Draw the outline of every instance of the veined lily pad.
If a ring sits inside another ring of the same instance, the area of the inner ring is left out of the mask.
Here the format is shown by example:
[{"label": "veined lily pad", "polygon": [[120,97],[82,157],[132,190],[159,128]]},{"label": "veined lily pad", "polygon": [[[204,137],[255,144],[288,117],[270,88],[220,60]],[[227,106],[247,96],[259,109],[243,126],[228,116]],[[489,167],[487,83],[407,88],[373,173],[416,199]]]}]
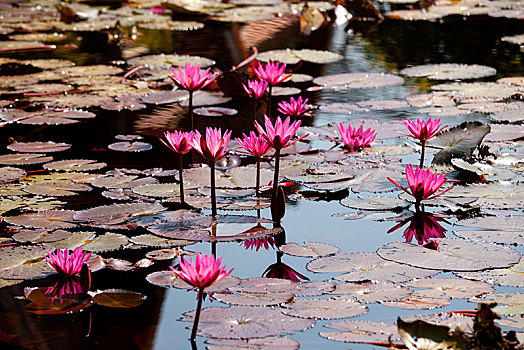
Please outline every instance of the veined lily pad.
[{"label": "veined lily pad", "polygon": [[468,241],[460,239],[442,238],[434,240],[438,243],[438,250],[429,249],[424,247],[406,243],[396,242],[391,243],[381,248],[377,251],[378,255],[385,259],[426,269],[438,269],[456,271],[476,271],[491,268],[504,268],[516,264],[520,259],[520,254],[516,251],[512,249],[482,242],[476,241]]},{"label": "veined lily pad", "polygon": [[26,172],[22,169],[13,167],[5,166],[7,167],[1,167],[0,170],[0,184],[14,181],[19,179],[25,176]]},{"label": "veined lily pad", "polygon": [[460,83],[456,82],[455,83],[441,84],[432,86],[431,89],[437,91],[447,91],[452,96],[458,98],[483,97],[496,98],[501,99],[508,98],[519,92],[519,88],[511,85],[488,82]]},{"label": "veined lily pad", "polygon": [[13,151],[18,152],[23,152],[36,153],[40,152],[44,153],[49,152],[56,152],[63,151],[69,149],[72,145],[65,143],[57,143],[50,141],[46,142],[17,142],[10,144],[7,148]]},{"label": "veined lily pad", "polygon": [[137,217],[139,216],[156,214],[166,209],[161,204],[141,203],[128,203],[126,204],[116,204],[105,206],[101,206],[77,212],[75,215],[75,220],[79,221],[88,222],[98,225],[111,225],[120,224],[127,221],[133,216]]},{"label": "veined lily pad", "polygon": [[160,54],[158,55],[150,55],[133,58],[127,61],[128,65],[135,66],[145,66],[151,68],[157,69],[162,68],[169,68],[172,66],[177,67],[177,65],[185,66],[186,63],[189,63],[194,66],[198,65],[202,68],[210,67],[216,63],[212,60],[207,58],[196,56],[183,55],[173,54]]},{"label": "veined lily pad", "polygon": [[10,269],[20,266],[28,261],[42,258],[46,251],[46,249],[42,247],[36,246],[16,246],[12,247],[0,247],[0,271],[4,271]]},{"label": "veined lily pad", "polygon": [[11,224],[27,227],[56,229],[57,228],[67,228],[74,227],[77,225],[74,221],[73,216],[76,211],[68,210],[51,210],[42,212],[22,214],[17,216],[4,217],[5,221]]},{"label": "veined lily pad", "polygon": [[74,160],[64,160],[52,162],[44,164],[44,168],[48,170],[55,171],[84,171],[97,170],[103,168],[107,164],[102,162],[98,163],[94,160],[80,159]]},{"label": "veined lily pad", "polygon": [[405,68],[400,71],[401,74],[411,77],[427,77],[428,79],[439,80],[451,80],[472,79],[495,75],[496,73],[496,69],[487,66],[477,65],[472,65],[449,63],[444,63],[440,64],[430,64]]},{"label": "veined lily pad", "polygon": [[33,194],[45,196],[68,196],[77,195],[77,192],[88,191],[92,190],[90,186],[81,184],[77,184],[69,181],[45,181],[41,182],[37,182],[29,184],[24,188],[24,191]]},{"label": "veined lily pad", "polygon": [[518,264],[516,264],[508,268],[498,269],[491,269],[483,271],[475,272],[456,272],[455,274],[459,276],[467,279],[484,281],[489,283],[493,283],[506,286],[524,287],[524,260],[522,257]]},{"label": "veined lily pad", "polygon": [[385,306],[394,307],[398,307],[402,309],[416,310],[421,309],[430,309],[442,307],[446,306],[450,304],[450,300],[447,298],[429,297],[417,295],[415,293],[410,296],[401,299],[397,301],[386,301],[382,303]]},{"label": "veined lily pad", "polygon": [[[513,245],[524,245],[524,231],[512,231],[490,230],[479,230],[475,231],[469,230],[458,230],[453,232],[458,236],[467,239],[484,241],[490,243],[495,243]],[[515,206],[511,207],[515,209]]]},{"label": "veined lily pad", "polygon": [[337,321],[325,324],[324,327],[340,330],[340,332],[319,332],[320,336],[332,340],[345,342],[362,343],[380,342],[385,343],[392,341],[399,340],[400,336],[398,333],[396,325],[381,322],[361,321]]},{"label": "veined lily pad", "polygon": [[433,275],[441,271],[416,268],[411,266],[400,264],[382,259],[375,253],[346,253],[312,260],[307,265],[308,270],[319,273],[347,272],[334,278],[338,280],[352,282],[370,280],[398,282],[407,281],[416,278],[425,278]]},{"label": "veined lily pad", "polygon": [[109,232],[103,235],[96,238],[90,242],[82,246],[82,250],[83,249],[87,251],[98,252],[102,252],[114,250],[117,250],[123,247],[129,243],[129,239],[125,235]]},{"label": "veined lily pad", "polygon": [[264,62],[272,61],[276,61],[287,64],[295,64],[302,60],[315,63],[323,64],[335,62],[342,59],[341,55],[328,51],[305,49],[287,49],[283,50],[275,50],[263,52],[258,54],[257,59]]},{"label": "veined lily pad", "polygon": [[329,244],[317,242],[304,242],[305,247],[300,245],[297,243],[291,242],[293,243],[288,243],[279,247],[280,250],[289,255],[305,257],[314,257],[314,258],[336,254],[340,251],[340,248]]},{"label": "veined lily pad", "polygon": [[134,152],[139,152],[151,150],[153,147],[151,144],[143,142],[132,142],[122,141],[124,142],[120,142],[109,144],[108,148],[115,151]]},{"label": "veined lily pad", "polygon": [[259,294],[255,293],[214,293],[213,298],[224,303],[229,304],[235,305],[256,306],[264,306],[277,305],[291,301],[295,295],[292,293],[263,293]]},{"label": "veined lily pad", "polygon": [[[313,326],[315,322],[314,320],[302,319],[285,315],[278,309],[247,306],[233,306],[228,308],[216,307],[204,308],[201,313],[199,327],[200,334],[207,334],[215,338],[239,339],[254,338],[261,338],[269,336],[275,336],[281,333],[292,333],[296,331],[302,331]],[[180,321],[193,322],[194,311],[184,314]]]},{"label": "veined lily pad", "polygon": [[153,235],[147,234],[135,236],[129,238],[130,242],[138,245],[156,247],[178,247],[186,245],[193,244],[193,241],[175,240],[167,239]]},{"label": "veined lily pad", "polygon": [[94,292],[89,292],[95,302],[103,306],[115,308],[130,308],[140,306],[147,297],[139,293],[130,291],[114,289],[109,289],[107,290],[98,291]]},{"label": "veined lily pad", "polygon": [[313,79],[313,83],[326,87],[347,88],[345,89],[354,88],[374,88],[386,86],[400,85],[404,82],[403,78],[394,75],[381,73],[341,73],[343,74],[338,74],[319,77]]},{"label": "veined lily pad", "polygon": [[96,236],[96,234],[92,232],[80,231],[82,232],[75,232],[69,237],[58,241],[46,242],[45,245],[53,249],[68,249],[72,250],[76,248],[76,247],[80,247],[87,243],[91,242]]},{"label": "veined lily pad", "polygon": [[495,288],[490,284],[482,282],[463,280],[455,278],[431,278],[427,279],[416,280],[406,283],[407,286],[415,288],[425,288],[414,292],[418,295],[429,297],[450,298],[470,298],[478,295],[492,292]]},{"label": "veined lily pad", "polygon": [[391,197],[377,196],[359,196],[359,198],[345,198],[340,201],[341,204],[347,207],[358,209],[369,210],[389,210],[403,208],[407,208],[410,204],[410,203],[400,199]]},{"label": "veined lily pad", "polygon": [[206,346],[207,350],[232,350],[244,347],[247,349],[265,349],[270,350],[274,349],[287,350],[297,350],[301,345],[295,340],[284,337],[274,337],[268,337],[257,339],[219,339],[211,338],[205,341],[206,344],[214,344]]},{"label": "veined lily pad", "polygon": [[38,153],[18,153],[14,154],[8,154],[0,155],[0,164],[15,165],[21,165],[38,164],[52,161],[54,157]]},{"label": "veined lily pad", "polygon": [[334,297],[327,299],[296,299],[291,302],[281,305],[285,308],[281,311],[285,314],[297,317],[305,318],[326,319],[334,319],[354,317],[361,315],[367,312],[368,308],[360,303],[345,297]]},{"label": "veined lily pad", "polygon": [[370,281],[366,281],[358,283],[347,283],[337,284],[335,290],[329,294],[339,294],[348,295],[363,303],[372,303],[398,300],[409,296],[414,292],[410,288],[402,287],[390,282]]}]

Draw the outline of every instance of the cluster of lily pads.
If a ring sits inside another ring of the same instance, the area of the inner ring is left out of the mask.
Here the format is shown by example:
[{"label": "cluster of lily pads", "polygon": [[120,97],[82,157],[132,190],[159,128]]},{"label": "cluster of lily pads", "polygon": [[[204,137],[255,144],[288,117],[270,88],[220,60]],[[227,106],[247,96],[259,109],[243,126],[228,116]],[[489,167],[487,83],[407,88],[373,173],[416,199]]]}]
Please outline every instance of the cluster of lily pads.
[{"label": "cluster of lily pads", "polygon": [[[516,98],[522,94],[522,77],[501,78],[495,82],[456,82],[433,85],[430,93],[409,95],[403,100],[311,105],[300,95],[279,103],[278,111],[291,119],[272,118],[271,98],[288,94],[398,86],[408,79],[468,80],[494,76],[495,69],[479,65],[435,64],[407,68],[396,74],[368,72],[311,77],[285,72],[286,66],[315,57],[315,62],[332,62],[341,58],[339,54],[312,50],[283,50],[261,53],[258,59],[269,62],[251,67],[260,80],[245,80],[242,98],[267,101],[266,119],[228,148],[231,133],[208,128],[203,136],[192,126],[190,131],[171,130],[159,119],[157,129],[165,132],[166,143],[180,155],[179,170],[113,168],[101,172],[108,164],[91,159],[67,159],[59,156],[72,146],[64,142],[20,141],[11,143],[0,159],[0,212],[5,220],[0,253],[0,287],[46,278],[47,287],[25,289],[28,310],[37,314],[74,312],[96,304],[115,307],[138,307],[146,296],[125,290],[90,291],[89,276],[102,268],[120,270],[152,269],[146,280],[159,287],[198,288],[198,308],[183,315],[182,321],[194,323],[192,339],[198,334],[211,336],[210,345],[270,345],[298,348],[298,342],[278,335],[309,329],[319,320],[337,320],[324,325],[336,331],[320,331],[320,337],[338,341],[389,344],[419,332],[403,324],[343,320],[365,314],[375,304],[406,309],[432,309],[449,305],[452,298],[463,298],[475,302],[498,302],[495,311],[505,316],[499,324],[522,330],[522,293],[495,293],[495,286],[523,287],[522,258],[518,250],[524,239],[522,170],[523,103]],[[192,120],[201,116],[193,106],[222,104],[234,98],[214,88],[214,92],[196,90],[212,85],[210,71],[199,71],[214,64],[210,59],[173,54],[144,55],[127,60],[126,69],[113,65],[80,66],[64,60],[27,60],[2,58],[0,65],[17,71],[17,75],[2,77],[1,117],[5,130],[18,125],[55,125],[79,123],[96,117],[99,108],[119,111],[174,104]],[[348,220],[367,219],[396,222],[390,232],[408,223],[403,242],[388,243],[374,252],[344,253],[331,244],[316,242],[286,242],[280,222],[284,195],[292,201],[336,199],[351,211],[333,214]],[[200,241],[213,242],[241,241],[246,248],[277,249],[277,262],[268,267],[263,277],[239,278],[224,270],[219,259],[197,255],[188,262],[182,257],[177,267],[157,269],[165,261],[192,254],[186,247]],[[463,316],[450,313],[403,317],[404,322],[424,321],[473,334],[472,312]],[[351,117],[351,113],[408,108],[427,119],[383,122],[369,118],[360,120]],[[116,135],[118,142],[107,146],[112,151],[145,152],[162,145],[138,141],[143,135]],[[68,210],[66,200],[95,190],[114,203],[81,210]],[[331,113],[351,119],[347,129],[344,124],[300,127],[300,119],[315,113]],[[493,124],[468,121],[442,130],[436,118],[474,113],[487,113]],[[311,258],[305,268],[316,275],[313,282],[280,260],[285,255]],[[202,154],[212,171],[202,167],[183,169],[182,156],[193,148]],[[230,211],[257,211],[272,206],[272,220],[251,215],[225,215]],[[113,252],[133,250],[144,256],[136,262],[113,258]],[[204,294],[230,306],[201,308]],[[283,92],[273,85],[298,81],[309,84],[308,88],[285,87]],[[61,26],[68,30],[82,30],[92,19],[88,19]],[[204,275],[209,263],[211,275],[198,281],[186,272],[193,268]],[[442,221],[455,223],[454,238],[446,238]],[[397,139],[408,130],[419,143],[414,146]],[[129,8],[99,15],[111,22]],[[165,89],[168,74],[182,89]],[[420,149],[419,169],[414,169],[409,160]],[[426,153],[435,150],[430,169],[424,167]],[[454,183],[443,194],[437,193],[445,179]],[[236,142],[256,160],[247,162]],[[454,278],[432,277],[442,272],[453,272]],[[314,148],[314,143],[331,145],[337,143],[332,149]],[[26,25],[50,25],[43,15],[41,21]],[[271,182],[271,201],[263,193]],[[256,122],[257,112],[242,117]],[[20,37],[13,37],[7,46],[12,48]],[[394,196],[398,186],[408,193]],[[429,336],[417,333],[421,343]],[[25,41],[25,47],[40,47]],[[147,13],[138,8],[133,15]],[[440,212],[428,213],[429,206]],[[231,113],[217,110],[224,117]],[[415,212],[407,210],[415,203]]]}]

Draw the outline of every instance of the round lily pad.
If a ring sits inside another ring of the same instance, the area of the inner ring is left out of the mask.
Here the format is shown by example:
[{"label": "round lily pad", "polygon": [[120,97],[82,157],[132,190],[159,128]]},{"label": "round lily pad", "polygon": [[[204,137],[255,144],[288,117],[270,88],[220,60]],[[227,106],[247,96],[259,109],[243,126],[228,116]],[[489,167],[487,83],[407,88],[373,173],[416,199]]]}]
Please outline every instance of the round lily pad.
[{"label": "round lily pad", "polygon": [[346,88],[375,88],[385,86],[401,85],[404,81],[403,78],[394,75],[381,73],[342,73],[331,75],[318,77],[313,79],[313,81],[316,85],[332,87],[334,86]]},{"label": "round lily pad", "polygon": [[348,295],[363,303],[372,303],[398,300],[409,296],[414,292],[409,288],[403,287],[390,282],[372,281],[366,281],[358,283],[347,283],[337,284],[335,290],[329,294],[341,294]]},{"label": "round lily pad", "polygon": [[319,332],[319,336],[332,340],[345,342],[364,343],[378,342],[387,343],[391,341],[400,340],[396,325],[381,322],[363,321],[338,321],[325,324],[324,327],[340,330],[339,332]]},{"label": "round lily pad", "polygon": [[509,248],[482,242],[448,238],[435,239],[438,244],[438,250],[435,250],[411,244],[399,242],[393,242],[379,249],[377,253],[381,258],[426,269],[438,269],[454,271],[477,271],[490,268],[504,268],[516,264],[520,259],[520,254],[516,251]]},{"label": "round lily pad", "polygon": [[261,294],[253,293],[214,293],[213,298],[221,302],[228,304],[236,305],[255,306],[264,306],[277,305],[291,301],[294,297],[294,293],[259,293]]},{"label": "round lily pad", "polygon": [[375,253],[345,253],[313,260],[306,265],[308,270],[319,273],[347,272],[334,278],[341,281],[355,282],[369,280],[397,282],[407,281],[416,278],[423,278],[432,276],[440,271],[418,268],[382,259]]},{"label": "round lily pad", "polygon": [[17,153],[15,154],[8,154],[0,155],[0,164],[15,165],[23,165],[38,164],[52,161],[54,157],[43,154],[39,153]]},{"label": "round lily pad", "polygon": [[183,55],[171,54],[159,54],[157,55],[150,55],[142,56],[130,59],[127,62],[128,65],[135,66],[143,66],[156,69],[163,68],[169,68],[172,66],[177,67],[178,65],[185,66],[186,63],[189,63],[194,66],[198,65],[202,68],[210,67],[216,63],[212,60],[207,58],[196,56]]},{"label": "round lily pad", "polygon": [[0,184],[14,181],[26,176],[26,172],[22,169],[13,167],[5,166],[7,167],[0,167]]},{"label": "round lily pad", "polygon": [[293,243],[288,243],[279,247],[280,250],[289,255],[305,257],[318,257],[332,255],[337,253],[341,250],[339,248],[330,244],[323,243],[317,242],[304,242],[305,247],[300,245],[297,243],[291,242]]},{"label": "round lily pad", "polygon": [[401,74],[411,77],[427,77],[428,79],[439,80],[452,80],[473,79],[496,75],[496,69],[486,66],[473,64],[473,65],[450,63],[443,63],[441,64],[430,64],[405,68],[400,71]]},{"label": "round lily pad", "polygon": [[341,204],[347,207],[358,209],[369,210],[390,210],[409,207],[410,203],[401,199],[391,197],[377,196],[359,196],[359,198],[345,198],[340,201]]},{"label": "round lily pad", "polygon": [[455,278],[430,278],[428,279],[415,280],[406,283],[407,286],[415,288],[424,288],[421,290],[417,290],[415,294],[429,297],[450,298],[470,298],[479,295],[492,292],[495,288],[490,284],[483,282],[463,280]]},{"label": "round lily pad", "polygon": [[493,283],[506,286],[524,287],[524,260],[522,257],[518,264],[516,264],[508,268],[496,269],[489,269],[484,271],[472,272],[455,272],[455,274],[459,276],[467,279],[484,281],[489,283]]},{"label": "round lily pad", "polygon": [[[244,339],[247,338],[261,338],[269,336],[275,336],[281,333],[292,333],[296,331],[302,331],[313,326],[315,322],[314,320],[304,319],[290,316],[283,314],[281,310],[262,307],[244,306],[232,306],[227,308],[219,307],[212,307],[202,309],[200,317],[199,330],[199,334],[207,334],[214,338]],[[194,310],[184,314],[180,321],[193,322]]]},{"label": "round lily pad", "polygon": [[68,181],[43,181],[41,182],[35,182],[27,185],[23,190],[29,193],[44,196],[69,196],[76,195],[80,192],[85,191],[90,191],[91,187],[87,185],[79,184]]},{"label": "round lily pad", "polygon": [[238,111],[234,109],[222,107],[200,107],[202,108],[197,108],[192,111],[197,115],[200,115],[210,117],[218,117],[235,115],[239,112]]},{"label": "round lily pad", "polygon": [[327,319],[336,319],[353,317],[361,315],[367,312],[368,308],[360,303],[355,301],[350,298],[342,297],[335,297],[327,299],[296,299],[291,302],[281,305],[285,308],[281,311],[288,315],[304,318]]},{"label": "round lily pad", "polygon": [[70,148],[72,144],[62,143],[57,143],[50,141],[46,142],[16,142],[11,144],[7,146],[8,149],[17,152],[40,153],[40,152],[44,153],[49,152],[57,152],[66,150]]},{"label": "round lily pad", "polygon": [[43,165],[45,169],[55,171],[84,171],[97,170],[103,168],[108,164],[102,162],[98,163],[94,160],[80,159],[75,159],[73,160],[64,160],[47,163]]},{"label": "round lily pad", "polygon": [[48,211],[22,214],[17,216],[4,217],[5,221],[13,225],[17,225],[26,227],[55,229],[60,228],[68,228],[77,226],[73,217],[76,211],[68,210],[50,210]]},{"label": "round lily pad", "polygon": [[124,142],[119,142],[113,143],[108,146],[108,148],[115,151],[132,152],[139,152],[151,150],[153,147],[151,144],[143,142],[137,142],[139,141],[134,142],[122,141]]}]

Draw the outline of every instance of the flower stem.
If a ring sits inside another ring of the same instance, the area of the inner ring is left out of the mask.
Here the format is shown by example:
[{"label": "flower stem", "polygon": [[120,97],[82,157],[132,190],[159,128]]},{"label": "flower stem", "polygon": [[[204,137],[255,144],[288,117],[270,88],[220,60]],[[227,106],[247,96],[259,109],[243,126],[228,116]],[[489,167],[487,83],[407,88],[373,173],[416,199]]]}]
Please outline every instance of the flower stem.
[{"label": "flower stem", "polygon": [[258,100],[256,99],[254,99],[253,114],[253,120],[252,120],[253,122],[256,121],[257,117],[257,106]]},{"label": "flower stem", "polygon": [[204,293],[203,289],[200,289],[198,293],[198,300],[193,327],[191,335],[190,340],[194,341],[196,338],[196,334],[198,326],[202,304]]},{"label": "flower stem", "polygon": [[275,203],[277,195],[278,185],[279,171],[280,153],[280,149],[275,149],[275,166],[274,173],[273,188],[271,198],[271,202],[272,206]]},{"label": "flower stem", "polygon": [[215,175],[215,163],[211,161],[210,165],[211,173],[211,191],[212,217],[216,217],[217,213],[216,202],[216,194]]},{"label": "flower stem", "polygon": [[419,168],[422,169],[424,165],[425,151],[425,141],[421,141],[421,156]]},{"label": "flower stem", "polygon": [[259,157],[257,157],[257,161],[256,176],[256,197],[259,197],[260,179],[260,164],[261,158]]},{"label": "flower stem", "polygon": [[179,172],[180,190],[180,197],[181,203],[184,203],[184,196],[183,177],[183,155],[181,154],[179,154]]},{"label": "flower stem", "polygon": [[193,92],[191,91],[189,91],[189,112],[191,123],[191,130],[194,130],[193,113]]},{"label": "flower stem", "polygon": [[272,89],[272,85],[269,85],[268,94],[268,102],[267,107],[266,114],[269,118],[271,115],[271,105]]}]

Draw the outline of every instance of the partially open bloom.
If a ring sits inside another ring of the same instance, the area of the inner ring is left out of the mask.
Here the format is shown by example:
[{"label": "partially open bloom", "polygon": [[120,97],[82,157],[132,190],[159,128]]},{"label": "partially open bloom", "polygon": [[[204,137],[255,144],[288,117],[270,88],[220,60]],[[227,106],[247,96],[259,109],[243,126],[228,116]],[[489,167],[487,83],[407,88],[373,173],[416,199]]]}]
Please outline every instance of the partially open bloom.
[{"label": "partially open bloom", "polygon": [[269,151],[270,147],[265,140],[262,135],[256,135],[255,131],[250,131],[250,137],[243,133],[243,138],[236,138],[235,140],[251,155],[257,157],[261,157]]},{"label": "partially open bloom", "polygon": [[224,157],[227,153],[226,149],[230,140],[231,135],[232,131],[225,131],[223,136],[220,128],[206,128],[205,138],[198,132],[200,131],[195,131],[192,139],[189,144],[198,152],[209,162],[215,162],[220,159]]},{"label": "partially open bloom", "polygon": [[308,99],[307,97],[304,101],[300,95],[296,100],[292,97],[290,98],[290,102],[283,101],[278,103],[278,111],[285,115],[294,116],[304,116],[312,108],[307,105]]},{"label": "partially open bloom", "polygon": [[441,127],[440,117],[432,121],[431,116],[427,121],[418,119],[418,117],[416,122],[407,119],[403,120],[404,123],[408,129],[411,133],[411,135],[402,133],[401,134],[411,137],[415,138],[423,142],[430,139],[435,136],[443,129],[448,125]]},{"label": "partially open bloom", "polygon": [[247,240],[241,243],[244,245],[245,249],[251,249],[255,248],[257,252],[260,248],[263,248],[267,250],[271,247],[274,248],[274,239],[271,237],[267,237],[269,238],[265,238],[257,239]]},{"label": "partially open bloom", "polygon": [[369,146],[376,136],[376,130],[369,128],[364,130],[362,125],[357,129],[352,127],[349,122],[347,130],[341,122],[338,126],[338,130],[342,140],[344,146],[350,150],[357,150]]},{"label": "partially open bloom", "polygon": [[210,84],[214,80],[216,79],[216,76],[212,76],[210,72],[210,68],[206,69],[201,75],[200,69],[200,65],[193,66],[187,62],[184,69],[178,64],[178,73],[173,66],[171,69],[174,76],[168,76],[180,87],[188,91],[193,92],[201,89]]},{"label": "partially open bloom", "polygon": [[244,89],[249,96],[254,99],[258,99],[262,97],[266,91],[267,87],[268,87],[268,83],[264,80],[252,79],[254,80],[248,80],[248,85],[242,84]]},{"label": "partially open bloom", "polygon": [[259,62],[257,67],[254,67],[254,71],[258,78],[263,80],[267,82],[268,84],[273,86],[285,80],[291,76],[290,74],[284,76],[284,72],[286,68],[286,64],[281,64],[277,62],[270,61],[263,66],[260,62]]},{"label": "partially open bloom", "polygon": [[451,189],[451,187],[435,195],[433,194],[444,184],[446,177],[445,173],[439,176],[429,170],[423,170],[418,167],[414,170],[411,164],[407,164],[405,172],[409,187],[409,190],[400,185],[390,178],[387,179],[406,192],[414,197],[418,203],[422,200],[435,198]]},{"label": "partially open bloom", "polygon": [[194,260],[194,261],[190,258],[189,262],[182,257],[179,264],[180,270],[174,268],[170,265],[170,269],[180,278],[187,283],[200,290],[201,291],[224,278],[231,273],[232,269],[229,271],[225,271],[225,266],[220,266],[222,258],[215,259],[214,255],[201,255],[198,252]]},{"label": "partially open bloom", "polygon": [[73,276],[79,274],[82,269],[83,264],[89,260],[91,253],[87,253],[82,250],[83,249],[76,247],[70,256],[68,249],[62,250],[57,250],[53,253],[47,252],[47,258],[44,254],[44,258],[49,265],[59,274],[65,276]]},{"label": "partially open bloom", "polygon": [[272,278],[286,279],[295,282],[300,282],[300,280],[309,280],[309,278],[301,274],[289,266],[281,262],[276,263],[271,265],[263,272],[263,277]]},{"label": "partially open bloom", "polygon": [[177,153],[181,154],[185,154],[189,152],[192,148],[189,141],[193,139],[194,135],[193,131],[189,132],[185,132],[174,130],[172,133],[168,131],[165,132],[164,135],[168,143],[166,143],[161,139],[164,144]]},{"label": "partially open bloom", "polygon": [[300,120],[293,122],[290,126],[290,119],[288,116],[283,123],[281,118],[277,117],[274,126],[270,120],[265,114],[265,124],[266,130],[264,130],[260,124],[256,121],[253,123],[260,134],[270,146],[276,149],[281,149],[289,146],[299,140],[289,143],[290,139],[294,136],[298,129],[301,123]]}]

